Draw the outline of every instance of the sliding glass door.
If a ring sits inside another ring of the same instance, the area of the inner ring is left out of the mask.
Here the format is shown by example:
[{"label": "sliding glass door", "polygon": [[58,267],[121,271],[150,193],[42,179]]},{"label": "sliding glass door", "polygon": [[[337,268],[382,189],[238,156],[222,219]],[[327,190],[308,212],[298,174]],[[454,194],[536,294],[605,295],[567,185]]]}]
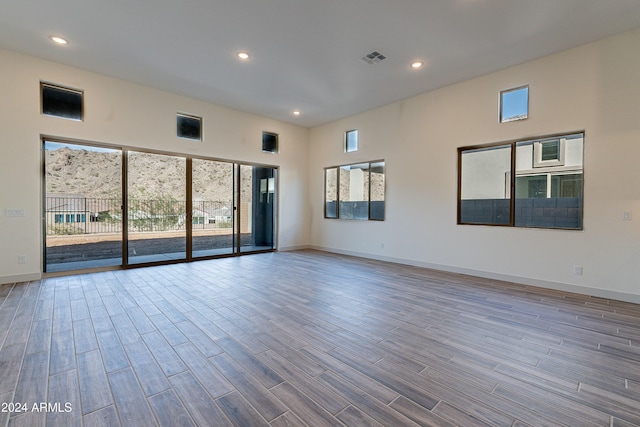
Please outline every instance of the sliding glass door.
[{"label": "sliding glass door", "polygon": [[181,261],[275,250],[276,168],[167,154],[116,149],[61,142],[43,141],[44,171],[43,229],[44,239],[44,272],[53,272]]},{"label": "sliding glass door", "polygon": [[44,264],[43,268],[45,272],[53,272],[111,266],[118,266],[122,264],[122,151],[85,145],[48,141],[43,142],[44,165],[43,194]]},{"label": "sliding glass door", "polygon": [[152,153],[129,151],[127,165],[128,264],[148,263],[186,259],[186,205],[187,201],[186,180],[186,158]]},{"label": "sliding glass door", "polygon": [[234,181],[236,167],[233,163],[199,159],[192,159],[192,206],[191,210],[192,250],[192,258],[234,254],[235,250],[235,232],[236,218]]},{"label": "sliding glass door", "polygon": [[276,168],[247,165],[240,165],[240,229],[239,244],[240,252],[245,252],[269,250],[275,248],[274,230],[275,224]]}]

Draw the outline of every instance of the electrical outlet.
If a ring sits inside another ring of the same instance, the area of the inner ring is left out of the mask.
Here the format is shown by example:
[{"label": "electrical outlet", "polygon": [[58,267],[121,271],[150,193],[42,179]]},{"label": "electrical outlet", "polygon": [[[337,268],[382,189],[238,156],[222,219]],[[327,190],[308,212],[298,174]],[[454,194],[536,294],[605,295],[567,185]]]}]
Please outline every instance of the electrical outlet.
[{"label": "electrical outlet", "polygon": [[583,267],[581,266],[576,266],[578,265],[574,266],[573,267],[573,274],[576,276],[582,276],[583,272]]},{"label": "electrical outlet", "polygon": [[24,255],[19,255],[18,258],[18,264],[26,264],[26,256]]},{"label": "electrical outlet", "polygon": [[630,211],[624,211],[622,216],[622,220],[625,221],[631,221],[632,217],[632,212]]}]

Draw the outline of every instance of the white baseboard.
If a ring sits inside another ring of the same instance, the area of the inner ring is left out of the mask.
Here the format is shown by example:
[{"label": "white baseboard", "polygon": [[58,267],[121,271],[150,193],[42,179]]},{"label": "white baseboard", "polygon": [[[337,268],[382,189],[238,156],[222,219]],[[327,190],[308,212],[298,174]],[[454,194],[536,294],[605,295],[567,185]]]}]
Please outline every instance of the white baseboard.
[{"label": "white baseboard", "polygon": [[308,245],[297,245],[295,246],[282,246],[278,247],[278,251],[284,252],[288,251],[292,251],[308,249],[312,249],[312,247]]},{"label": "white baseboard", "polygon": [[32,273],[28,274],[8,276],[0,276],[0,284],[27,282],[31,281],[40,280],[42,277],[41,273]]},{"label": "white baseboard", "polygon": [[333,253],[407,265],[474,276],[503,281],[566,292],[576,293],[596,297],[627,302],[640,304],[640,295],[626,293],[597,288],[557,282],[504,274],[431,263],[414,260],[391,257],[325,247],[315,246],[307,246],[311,249]]}]

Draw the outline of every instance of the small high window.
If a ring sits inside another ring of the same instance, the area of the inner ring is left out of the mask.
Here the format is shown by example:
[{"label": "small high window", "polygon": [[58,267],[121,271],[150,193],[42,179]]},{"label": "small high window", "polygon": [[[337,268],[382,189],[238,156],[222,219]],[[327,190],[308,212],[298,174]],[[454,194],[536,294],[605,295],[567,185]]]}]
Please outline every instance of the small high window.
[{"label": "small high window", "polygon": [[278,134],[267,132],[263,132],[262,141],[262,152],[277,153],[278,151]]},{"label": "small high window", "polygon": [[83,91],[50,84],[41,82],[41,90],[42,112],[43,115],[51,116],[79,121],[83,121]]},{"label": "small high window", "polygon": [[176,117],[177,117],[177,136],[181,138],[196,140],[201,141],[202,139],[202,120],[200,117],[178,113]]},{"label": "small high window", "polygon": [[354,152],[358,150],[358,130],[352,130],[345,132],[345,152]]},{"label": "small high window", "polygon": [[508,122],[526,119],[528,116],[528,85],[516,88],[502,91],[500,95],[500,122]]}]

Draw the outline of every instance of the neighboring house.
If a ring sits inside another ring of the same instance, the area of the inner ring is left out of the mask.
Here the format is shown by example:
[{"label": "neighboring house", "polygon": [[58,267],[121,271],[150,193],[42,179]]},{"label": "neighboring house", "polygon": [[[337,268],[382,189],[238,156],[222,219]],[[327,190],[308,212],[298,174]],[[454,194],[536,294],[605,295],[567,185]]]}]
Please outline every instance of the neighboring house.
[{"label": "neighboring house", "polygon": [[228,205],[221,202],[193,201],[192,220],[193,225],[200,225],[215,224],[219,225],[222,223],[229,223],[232,221],[233,209]]},{"label": "neighboring house", "polygon": [[516,160],[516,198],[557,198],[582,197],[583,151],[583,134],[577,134],[557,138],[535,141],[518,146]]},{"label": "neighboring house", "polygon": [[505,144],[468,150],[463,153],[461,167],[461,222],[466,223],[493,224],[507,224],[511,222],[511,150],[515,148],[515,186],[514,222],[515,226],[578,229],[582,229],[583,167],[583,151],[584,135],[581,133],[533,140]]},{"label": "neighboring house", "polygon": [[88,204],[87,199],[84,195],[78,194],[47,193],[46,198],[46,208],[47,224],[53,225],[56,224],[74,224],[90,222],[94,222],[98,219],[98,214],[90,210]]},{"label": "neighboring house", "polygon": [[[45,214],[48,234],[108,233],[120,231],[121,211],[122,203],[120,199],[109,199],[87,198],[84,194],[62,193],[47,193],[45,199]],[[108,217],[115,221],[107,221]]]}]

